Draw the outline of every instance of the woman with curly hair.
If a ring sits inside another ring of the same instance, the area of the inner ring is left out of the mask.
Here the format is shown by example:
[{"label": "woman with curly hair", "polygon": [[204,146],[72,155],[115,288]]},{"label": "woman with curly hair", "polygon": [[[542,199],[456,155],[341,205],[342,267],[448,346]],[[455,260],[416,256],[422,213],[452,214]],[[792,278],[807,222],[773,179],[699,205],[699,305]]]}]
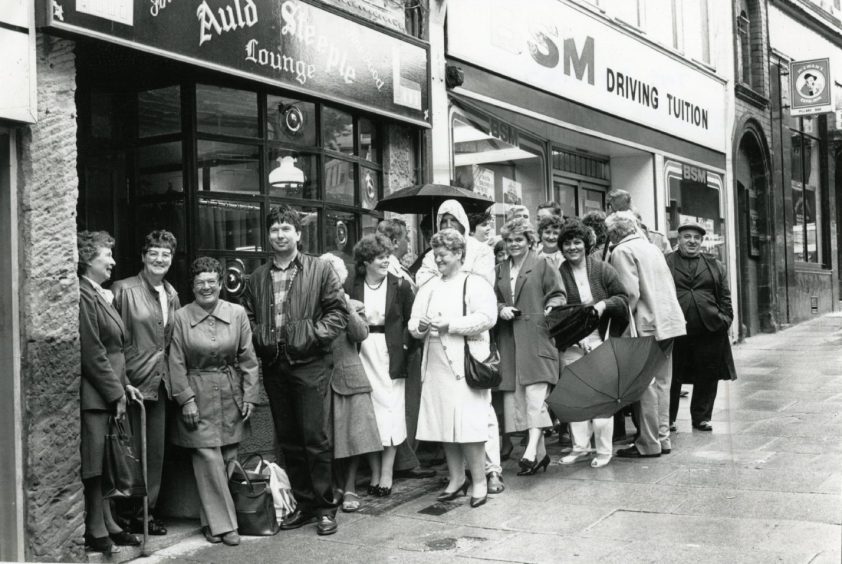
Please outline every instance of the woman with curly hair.
[{"label": "woman with curly hair", "polygon": [[[610,328],[612,335],[619,336],[625,328],[628,311],[628,304],[625,289],[615,269],[609,264],[591,256],[593,231],[580,220],[575,219],[566,222],[559,236],[562,251],[566,259],[561,268],[561,275],[567,291],[568,304],[591,305],[600,317],[600,328],[563,352],[564,365],[574,362],[602,343],[606,336],[610,319],[616,319]],[[562,464],[571,464],[589,458],[591,436],[595,436],[596,448],[596,457],[591,460],[591,466],[595,468],[606,465],[612,457],[612,444],[614,421],[613,416],[582,422],[569,423],[573,445],[572,451],[560,460]]]},{"label": "woman with curly hair", "polygon": [[[489,436],[488,427],[491,390],[470,388],[465,379],[465,344],[473,358],[484,360],[490,355],[489,330],[495,325],[497,315],[492,288],[482,276],[462,271],[467,241],[457,230],[445,228],[434,235],[431,244],[439,274],[420,287],[409,323],[409,329],[413,336],[425,341],[422,363],[422,394],[416,438],[423,441],[442,442],[449,473],[448,486],[438,497],[438,501],[450,501],[465,495],[471,485],[471,507],[479,507],[487,502],[488,487],[486,479],[481,479],[485,472],[485,443]],[[464,473],[466,465],[471,472],[473,486]]]},{"label": "woman with curly hair", "polygon": [[407,439],[405,408],[405,381],[407,374],[407,359],[412,341],[407,329],[414,297],[411,285],[404,279],[389,273],[390,257],[392,250],[391,241],[382,234],[376,233],[364,236],[354,247],[356,276],[346,282],[346,291],[351,298],[364,303],[369,335],[360,345],[360,356],[364,369],[372,388],[371,396],[383,451],[381,456],[370,457],[372,476],[368,494],[383,497],[391,495],[396,447]]},{"label": "woman with curly hair", "polygon": [[519,475],[532,475],[549,464],[549,457],[546,453],[543,430],[553,425],[545,402],[551,386],[557,382],[559,375],[559,354],[550,337],[545,322],[545,316],[552,307],[566,304],[565,291],[557,268],[533,249],[538,239],[528,219],[518,218],[505,223],[501,231],[510,258],[497,266],[495,289],[500,322],[497,327],[497,344],[500,352],[502,381],[499,390],[504,391],[505,433],[528,431],[529,440],[520,462]]},{"label": "woman with curly hair", "polygon": [[129,383],[126,373],[126,362],[124,350],[126,331],[119,314],[114,308],[112,293],[101,286],[110,279],[115,263],[111,253],[116,241],[105,231],[81,231],[77,237],[79,259],[78,270],[80,296],[79,325],[81,352],[81,432],[80,437],[81,471],[85,502],[85,544],[95,552],[112,553],[114,545],[140,545],[138,539],[122,529],[113,518],[109,502],[103,498],[102,476],[108,418],[111,414],[121,418],[126,415],[127,398],[142,402],[143,395]]},{"label": "woman with curly hair", "polygon": [[539,256],[546,259],[557,269],[561,266],[564,258],[559,247],[559,235],[564,224],[562,217],[555,215],[549,215],[541,219],[538,225],[538,236],[540,240],[540,248],[538,252]]},{"label": "woman with curly hair", "polygon": [[238,445],[248,434],[248,421],[259,398],[258,364],[252,341],[250,323],[243,307],[220,299],[222,268],[218,260],[208,257],[199,257],[190,265],[194,301],[175,312],[173,335],[168,360],[171,398],[179,405],[181,415],[171,428],[171,439],[174,444],[191,450],[193,470],[201,504],[200,515],[203,534],[209,543],[240,544],[235,508],[228,486],[226,465],[237,458]]}]

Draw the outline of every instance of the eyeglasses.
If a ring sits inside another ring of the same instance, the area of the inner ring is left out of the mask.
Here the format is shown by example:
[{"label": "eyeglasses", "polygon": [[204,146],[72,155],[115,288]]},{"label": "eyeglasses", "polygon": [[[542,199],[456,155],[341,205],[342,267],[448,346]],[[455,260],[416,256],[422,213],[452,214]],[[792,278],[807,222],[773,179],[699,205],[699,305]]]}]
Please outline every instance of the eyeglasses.
[{"label": "eyeglasses", "polygon": [[219,282],[215,280],[198,280],[193,283],[193,287],[196,289],[202,289],[206,287],[211,288],[211,289],[216,288],[219,284]]}]

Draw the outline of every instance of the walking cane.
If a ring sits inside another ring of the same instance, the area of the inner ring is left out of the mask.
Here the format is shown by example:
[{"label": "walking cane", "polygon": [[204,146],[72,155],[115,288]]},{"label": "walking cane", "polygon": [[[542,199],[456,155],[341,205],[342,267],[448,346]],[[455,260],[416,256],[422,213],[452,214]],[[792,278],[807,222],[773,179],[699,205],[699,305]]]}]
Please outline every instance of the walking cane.
[{"label": "walking cane", "polygon": [[148,520],[149,516],[148,503],[148,486],[147,463],[147,446],[146,423],[146,414],[143,400],[135,400],[139,405],[141,417],[141,452],[142,470],[144,483],[147,487],[143,497],[143,539],[141,547],[141,556],[146,557],[152,553],[147,549],[148,535]]}]

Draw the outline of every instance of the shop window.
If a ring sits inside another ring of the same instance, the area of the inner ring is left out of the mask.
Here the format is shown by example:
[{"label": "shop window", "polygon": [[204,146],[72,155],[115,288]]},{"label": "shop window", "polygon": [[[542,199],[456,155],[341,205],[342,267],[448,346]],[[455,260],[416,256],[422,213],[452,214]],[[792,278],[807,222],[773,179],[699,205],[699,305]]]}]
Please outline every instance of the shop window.
[{"label": "shop window", "polygon": [[693,165],[671,161],[666,161],[664,166],[669,200],[667,211],[669,231],[668,237],[672,246],[676,246],[678,237],[677,228],[685,222],[696,222],[704,226],[707,232],[702,243],[702,252],[727,264],[725,239],[724,220],[721,215],[722,205],[723,179],[722,175]]},{"label": "shop window", "polygon": [[376,232],[377,225],[379,224],[380,218],[375,216],[369,215],[362,215],[361,219],[362,229],[362,234],[363,236],[372,234]]},{"label": "shop window", "polygon": [[161,195],[183,192],[182,151],[181,141],[140,147],[136,151],[137,167],[138,171],[135,195],[140,198],[153,195]]},{"label": "shop window", "polygon": [[822,237],[822,207],[821,188],[822,184],[821,149],[822,144],[818,136],[818,117],[801,117],[798,129],[790,129],[791,145],[791,179],[793,210],[793,236],[794,254],[797,261],[821,264],[823,260]]},{"label": "shop window", "polygon": [[349,274],[352,274],[354,265],[353,248],[357,241],[357,216],[352,213],[330,210],[326,213],[327,233],[327,239],[325,243],[325,247],[326,251],[339,257],[345,262],[349,269]]},{"label": "shop window", "polygon": [[324,106],[322,114],[324,132],[323,145],[326,149],[350,155],[354,154],[353,118],[350,114],[334,108]]},{"label": "shop window", "polygon": [[320,232],[319,209],[315,207],[304,206],[290,206],[299,213],[301,220],[301,228],[300,251],[311,254],[317,254],[321,248],[320,241]]},{"label": "shop window", "polygon": [[539,141],[528,137],[521,132],[491,116],[486,116],[477,112],[465,113],[456,110],[452,119],[453,159],[453,184],[474,191],[496,202],[493,211],[499,228],[505,220],[506,211],[513,205],[524,205],[534,212],[538,204],[547,200],[546,191],[544,149]]},{"label": "shop window", "polygon": [[316,104],[284,97],[269,95],[267,101],[266,127],[268,139],[278,141],[314,147],[317,143],[316,135],[317,131]]},{"label": "shop window", "polygon": [[201,197],[199,201],[199,235],[198,248],[203,249],[211,249],[233,251],[262,251],[261,205],[213,198]]},{"label": "shop window", "polygon": [[196,106],[197,128],[199,132],[223,135],[245,137],[255,137],[259,136],[257,93],[201,84],[197,84],[196,89]]},{"label": "shop window", "polygon": [[359,145],[360,157],[367,161],[380,162],[378,133],[375,123],[371,120],[367,118],[360,118],[359,123]]},{"label": "shop window", "polygon": [[197,161],[199,190],[256,194],[260,192],[259,177],[259,149],[255,146],[244,145],[202,140],[198,140],[197,145]]},{"label": "shop window", "polygon": [[325,176],[326,198],[327,201],[350,206],[354,206],[355,184],[354,165],[350,162],[334,158],[326,160],[325,169]]},{"label": "shop window", "polygon": [[137,101],[138,129],[138,137],[143,138],[171,134],[181,134],[181,90],[179,85],[143,91],[138,93]]}]

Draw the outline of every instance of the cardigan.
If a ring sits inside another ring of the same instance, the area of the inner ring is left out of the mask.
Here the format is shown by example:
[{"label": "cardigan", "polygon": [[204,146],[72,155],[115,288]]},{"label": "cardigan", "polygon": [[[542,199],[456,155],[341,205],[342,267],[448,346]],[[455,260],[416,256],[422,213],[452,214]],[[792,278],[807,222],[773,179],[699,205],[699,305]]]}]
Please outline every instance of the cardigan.
[{"label": "cardigan", "polygon": [[[606,308],[599,325],[600,338],[605,339],[610,320],[615,320],[611,325],[610,336],[620,336],[626,328],[628,319],[628,296],[616,270],[608,263],[588,256],[586,260],[586,272],[594,303],[605,300]],[[571,265],[567,260],[559,268],[567,293],[567,304],[581,304],[581,300]]]}]

